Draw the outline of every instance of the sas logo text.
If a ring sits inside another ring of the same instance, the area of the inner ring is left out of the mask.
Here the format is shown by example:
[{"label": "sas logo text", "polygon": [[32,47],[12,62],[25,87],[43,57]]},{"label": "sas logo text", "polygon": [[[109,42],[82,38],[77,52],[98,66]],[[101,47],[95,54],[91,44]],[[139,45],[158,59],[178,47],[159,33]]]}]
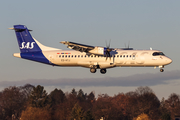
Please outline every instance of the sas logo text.
[{"label": "sas logo text", "polygon": [[31,42],[30,44],[30,42],[24,43],[26,42],[22,42],[20,49],[33,49],[34,47],[35,42]]}]

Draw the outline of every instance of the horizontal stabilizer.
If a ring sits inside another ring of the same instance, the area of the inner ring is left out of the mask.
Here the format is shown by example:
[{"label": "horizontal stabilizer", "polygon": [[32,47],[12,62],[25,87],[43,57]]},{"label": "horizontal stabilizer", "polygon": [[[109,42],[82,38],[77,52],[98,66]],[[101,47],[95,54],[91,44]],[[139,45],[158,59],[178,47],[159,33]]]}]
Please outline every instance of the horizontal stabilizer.
[{"label": "horizontal stabilizer", "polygon": [[16,57],[21,58],[21,57],[20,53],[14,53],[13,56]]},{"label": "horizontal stabilizer", "polygon": [[[17,30],[15,31],[21,30],[25,30],[27,29],[23,29],[13,28],[7,28],[11,30]],[[28,29],[28,31],[33,31],[29,29]]]}]

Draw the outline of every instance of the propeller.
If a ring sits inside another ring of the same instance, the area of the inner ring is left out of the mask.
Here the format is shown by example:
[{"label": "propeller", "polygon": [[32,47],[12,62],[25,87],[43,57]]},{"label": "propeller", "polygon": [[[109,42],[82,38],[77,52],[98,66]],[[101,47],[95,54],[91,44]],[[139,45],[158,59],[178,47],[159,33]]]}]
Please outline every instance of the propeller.
[{"label": "propeller", "polygon": [[126,49],[129,49],[130,41],[128,41],[128,46],[126,46],[126,43],[124,44]]},{"label": "propeller", "polygon": [[130,46],[130,42],[129,40],[128,45],[127,47],[125,42],[124,46],[125,44],[125,48],[122,49],[126,50],[133,50],[133,48],[128,47]]},{"label": "propeller", "polygon": [[107,60],[109,56],[111,60],[111,57],[110,52],[114,49],[110,49],[110,46],[111,38],[108,45],[107,44],[107,40],[106,43],[106,49],[105,53],[106,59]]}]

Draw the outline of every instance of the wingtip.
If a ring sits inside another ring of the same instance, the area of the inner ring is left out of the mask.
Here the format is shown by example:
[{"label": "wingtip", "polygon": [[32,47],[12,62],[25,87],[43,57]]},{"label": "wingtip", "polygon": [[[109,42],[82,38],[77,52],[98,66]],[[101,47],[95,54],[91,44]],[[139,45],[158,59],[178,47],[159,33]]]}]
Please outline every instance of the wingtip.
[{"label": "wingtip", "polygon": [[64,41],[59,42],[63,44],[66,42]]},{"label": "wingtip", "polygon": [[61,41],[60,43],[64,44],[69,43],[69,41]]}]

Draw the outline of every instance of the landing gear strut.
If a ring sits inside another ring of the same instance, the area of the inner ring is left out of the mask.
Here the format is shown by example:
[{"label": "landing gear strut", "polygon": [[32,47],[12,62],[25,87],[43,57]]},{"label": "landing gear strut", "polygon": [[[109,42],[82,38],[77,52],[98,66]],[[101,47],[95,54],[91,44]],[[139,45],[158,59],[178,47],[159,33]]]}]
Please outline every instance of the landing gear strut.
[{"label": "landing gear strut", "polygon": [[106,73],[106,69],[102,69],[99,71],[103,74],[105,74]]},{"label": "landing gear strut", "polygon": [[163,70],[161,67],[160,72],[164,72],[164,68]]},{"label": "landing gear strut", "polygon": [[90,72],[93,73],[97,72],[96,71],[96,69],[94,68],[90,68]]}]

